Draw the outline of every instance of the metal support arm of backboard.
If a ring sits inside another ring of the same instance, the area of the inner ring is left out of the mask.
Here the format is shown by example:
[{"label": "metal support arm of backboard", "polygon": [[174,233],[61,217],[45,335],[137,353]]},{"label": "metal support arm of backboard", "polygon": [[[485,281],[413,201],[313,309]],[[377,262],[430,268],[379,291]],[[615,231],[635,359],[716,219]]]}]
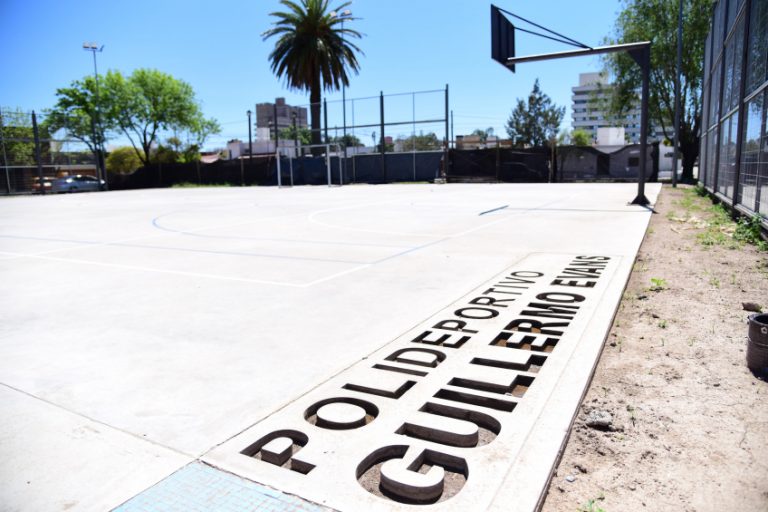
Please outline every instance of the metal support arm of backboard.
[{"label": "metal support arm of backboard", "polygon": [[637,196],[629,203],[644,206],[648,206],[650,202],[645,195],[645,182],[646,176],[648,117],[650,58],[650,41],[621,44],[551,53],[518,57],[511,57],[506,59],[506,66],[513,69],[516,64],[572,57],[589,56],[599,54],[622,52],[627,52],[640,67],[642,72],[641,113],[641,146],[640,167],[638,179],[638,189]]},{"label": "metal support arm of backboard", "polygon": [[[608,53],[627,52],[640,67],[642,72],[641,127],[641,154],[637,196],[630,204],[646,206],[651,203],[645,195],[645,176],[647,156],[648,106],[650,62],[650,49],[651,43],[647,41],[641,42],[611,45],[594,48],[494,5],[491,5],[491,57],[514,73],[516,64],[572,57],[589,56]],[[572,46],[577,47],[575,50],[518,57],[515,50],[515,34],[517,30]],[[545,32],[543,33],[517,27],[507,18],[505,14]]]}]

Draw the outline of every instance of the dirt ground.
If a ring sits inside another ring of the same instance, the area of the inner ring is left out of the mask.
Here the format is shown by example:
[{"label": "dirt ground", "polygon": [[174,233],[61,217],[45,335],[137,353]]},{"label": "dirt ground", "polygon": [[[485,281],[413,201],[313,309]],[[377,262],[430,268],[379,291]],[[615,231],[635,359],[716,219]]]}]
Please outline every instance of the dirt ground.
[{"label": "dirt ground", "polygon": [[[699,197],[691,187],[663,187],[654,215],[592,382],[579,411],[562,458],[552,478],[543,511],[621,512],[638,510],[713,511],[768,511],[768,382],[758,379],[746,366],[747,326],[743,301],[756,303],[768,310],[768,252],[732,240],[734,224],[706,198]],[[611,414],[611,425],[602,429],[587,425],[588,415],[595,410]]]}]

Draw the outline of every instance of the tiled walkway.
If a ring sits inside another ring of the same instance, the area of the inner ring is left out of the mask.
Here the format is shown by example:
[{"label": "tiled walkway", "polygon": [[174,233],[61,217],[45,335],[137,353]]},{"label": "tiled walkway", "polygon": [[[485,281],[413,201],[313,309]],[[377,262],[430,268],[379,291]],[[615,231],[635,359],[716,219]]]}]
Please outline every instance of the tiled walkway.
[{"label": "tiled walkway", "polygon": [[191,463],[117,508],[115,512],[203,512],[218,511],[225,512],[268,511],[293,512],[329,511],[329,509],[241,478],[200,463]]}]

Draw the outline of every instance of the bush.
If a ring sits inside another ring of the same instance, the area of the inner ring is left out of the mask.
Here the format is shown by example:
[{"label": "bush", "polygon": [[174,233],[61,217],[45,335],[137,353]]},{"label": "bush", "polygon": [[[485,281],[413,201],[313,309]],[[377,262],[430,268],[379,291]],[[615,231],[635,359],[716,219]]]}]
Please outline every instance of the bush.
[{"label": "bush", "polygon": [[107,157],[106,161],[107,171],[120,174],[130,174],[142,166],[141,161],[133,147],[119,147],[112,151]]}]

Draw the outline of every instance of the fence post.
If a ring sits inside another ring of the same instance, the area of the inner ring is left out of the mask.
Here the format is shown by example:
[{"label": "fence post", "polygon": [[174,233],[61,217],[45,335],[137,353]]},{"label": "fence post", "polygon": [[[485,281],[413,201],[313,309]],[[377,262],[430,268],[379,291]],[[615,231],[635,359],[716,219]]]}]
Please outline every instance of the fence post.
[{"label": "fence post", "polygon": [[41,154],[39,134],[38,126],[35,112],[32,110],[32,119],[33,129],[34,143],[35,157],[37,168],[39,183],[41,194],[45,195],[45,190],[43,178],[43,172],[41,158]]},{"label": "fence post", "polygon": [[[743,144],[746,109],[744,106],[744,99],[746,92],[746,80],[744,76],[740,81],[738,107],[737,140],[735,160],[734,184],[731,215],[735,219],[739,216],[735,208],[738,203],[742,160],[741,156]],[[748,0],[744,8],[744,25],[742,49],[742,55],[735,58],[741,58],[741,70],[743,71],[747,69],[749,51],[748,40],[750,25],[751,0]],[[759,211],[759,208],[755,205],[754,211]],[[756,192],[759,193],[759,187],[756,187]]]},{"label": "fence post", "polygon": [[445,123],[445,145],[444,152],[445,150],[446,172],[450,166],[449,155],[449,147],[450,141],[449,134],[449,84],[446,84],[445,89],[445,109],[444,113]]},{"label": "fence post", "polygon": [[380,128],[381,132],[380,139],[380,150],[381,155],[382,169],[383,180],[386,184],[387,180],[386,157],[385,155],[386,149],[385,137],[384,102],[384,98],[383,91],[380,91]]},{"label": "fence post", "polygon": [[2,147],[3,164],[5,171],[6,182],[7,190],[7,194],[10,195],[11,193],[11,186],[10,181],[8,164],[3,131],[4,131],[3,124],[2,112],[0,112],[0,147]]},{"label": "fence post", "polygon": [[196,170],[198,181],[198,185],[202,184],[201,183],[200,166],[200,161],[198,160],[195,161],[196,165]]},{"label": "fence post", "polygon": [[412,135],[411,139],[412,149],[412,164],[413,176],[413,180],[415,183],[417,178],[416,165],[416,143],[415,126],[416,128],[415,119],[415,93],[412,93]]},{"label": "fence post", "polygon": [[649,101],[650,61],[650,46],[646,46],[641,49],[629,53],[640,66],[642,71],[641,102],[641,132],[640,143],[641,149],[640,162],[640,167],[638,179],[638,189],[637,196],[629,203],[634,205],[648,206],[650,202],[645,195],[645,187],[647,156],[648,105]]},{"label": "fence post", "polygon": [[327,101],[324,97],[323,101],[324,121],[324,131],[325,141],[323,142],[328,142],[328,112]]},{"label": "fence post", "polygon": [[241,186],[245,185],[244,184],[244,161],[241,154],[240,159],[240,166],[241,182]]},{"label": "fence post", "polygon": [[[500,183],[500,168],[501,164],[500,157],[500,146],[498,136],[496,139],[496,181]],[[455,147],[454,150],[455,152]]]}]

